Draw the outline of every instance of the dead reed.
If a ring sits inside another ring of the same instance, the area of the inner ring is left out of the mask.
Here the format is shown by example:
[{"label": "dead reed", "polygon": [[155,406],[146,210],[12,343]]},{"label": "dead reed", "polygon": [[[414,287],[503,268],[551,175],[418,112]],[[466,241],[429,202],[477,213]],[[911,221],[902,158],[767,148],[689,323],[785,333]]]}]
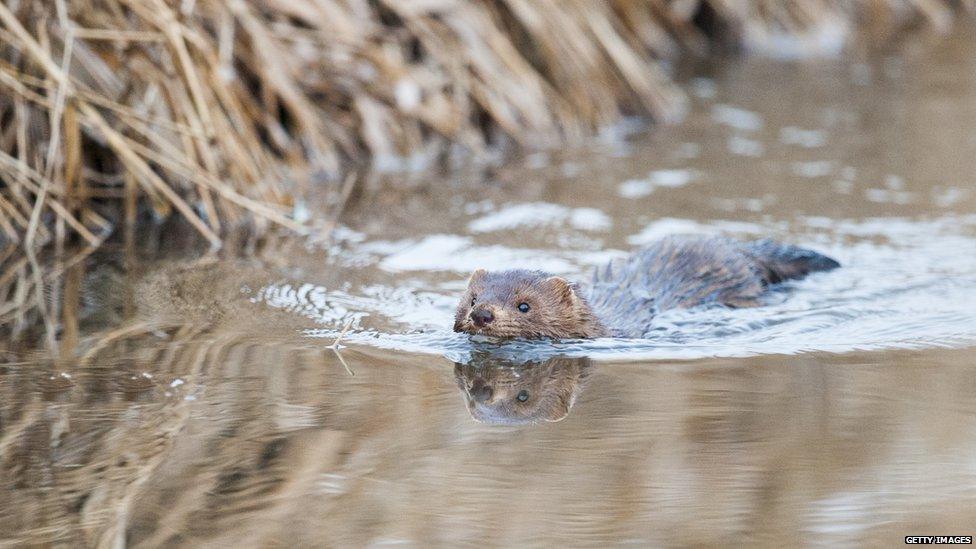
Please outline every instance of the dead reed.
[{"label": "dead reed", "polygon": [[[683,93],[674,87],[657,61],[684,51],[704,53],[718,40],[761,51],[777,36],[812,37],[804,48],[816,50],[822,29],[889,31],[923,20],[945,29],[957,7],[970,2],[947,0],[875,0],[854,3],[837,0],[680,0],[420,0],[7,0],[0,5],[0,246],[0,325],[27,326],[29,310],[39,311],[54,335],[61,273],[101,244],[117,225],[133,232],[141,215],[181,216],[216,249],[231,228],[247,224],[258,230],[275,224],[299,232],[308,228],[293,216],[294,200],[312,186],[326,189],[332,211],[339,211],[354,182],[347,174],[365,169],[400,169],[429,164],[453,149],[476,159],[501,136],[518,144],[545,145],[577,140],[629,113],[666,121],[682,110]],[[57,262],[39,257],[53,249]],[[73,258],[63,255],[67,249],[81,249]]]}]

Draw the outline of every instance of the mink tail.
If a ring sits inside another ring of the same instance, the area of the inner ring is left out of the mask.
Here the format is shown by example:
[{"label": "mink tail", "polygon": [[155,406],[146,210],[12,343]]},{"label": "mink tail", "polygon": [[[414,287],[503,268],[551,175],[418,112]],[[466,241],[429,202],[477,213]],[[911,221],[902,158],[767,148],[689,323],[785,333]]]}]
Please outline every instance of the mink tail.
[{"label": "mink tail", "polygon": [[776,242],[769,239],[765,239],[742,243],[742,250],[752,258],[760,269],[765,283],[774,284],[793,279],[800,279],[813,272],[827,271],[840,267],[840,263],[829,257],[808,249]]}]

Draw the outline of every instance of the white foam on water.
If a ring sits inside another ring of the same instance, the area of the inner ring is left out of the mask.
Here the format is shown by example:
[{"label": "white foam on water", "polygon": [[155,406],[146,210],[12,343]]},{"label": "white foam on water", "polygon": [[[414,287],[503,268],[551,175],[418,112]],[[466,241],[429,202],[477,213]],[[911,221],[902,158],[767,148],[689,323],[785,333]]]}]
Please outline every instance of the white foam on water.
[{"label": "white foam on water", "polygon": [[673,169],[669,170],[657,170],[650,172],[646,178],[640,179],[632,179],[625,181],[619,185],[617,191],[619,196],[626,198],[640,198],[648,195],[658,188],[675,188],[684,186],[693,180],[694,174],[690,170],[680,169]]},{"label": "white foam on water", "polygon": [[755,131],[760,130],[763,126],[763,119],[759,114],[748,110],[723,104],[717,104],[712,107],[711,114],[712,120],[720,124],[744,131]]},{"label": "white foam on water", "polygon": [[[661,314],[643,338],[578,341],[505,342],[502,351],[537,359],[554,354],[586,356],[596,359],[686,359],[796,353],[962,346],[976,341],[976,215],[930,219],[874,218],[859,220],[832,220],[816,217],[800,219],[801,232],[789,241],[805,244],[840,260],[842,268],[786,284],[771,293],[765,306],[743,309],[716,307],[671,311]],[[451,332],[458,286],[425,288],[371,286],[354,295],[307,284],[277,283],[261,288],[252,301],[313,319],[321,328],[308,331],[310,337],[334,338],[349,319],[355,320],[355,329],[344,337],[346,342],[414,352],[437,354],[462,362],[471,353],[472,343],[468,336]],[[621,254],[618,250],[599,254],[475,246],[467,237],[434,235],[378,261],[383,265],[432,270],[467,271],[490,260],[494,268],[554,266],[554,271],[579,275],[590,266]],[[738,222],[705,223],[665,217],[630,238],[632,244],[643,244],[670,233],[728,233],[730,225],[746,235],[768,233],[771,227]]]},{"label": "white foam on water", "polygon": [[467,227],[473,234],[545,226],[554,226],[569,225],[577,229],[589,231],[600,231],[607,230],[612,224],[612,220],[603,212],[594,208],[571,208],[556,204],[540,202],[509,205],[497,211],[489,213],[470,222]]},{"label": "white foam on water", "polygon": [[779,139],[781,143],[789,145],[794,145],[806,148],[814,148],[826,145],[827,141],[826,133],[819,130],[808,130],[792,126],[787,126],[780,129]]}]

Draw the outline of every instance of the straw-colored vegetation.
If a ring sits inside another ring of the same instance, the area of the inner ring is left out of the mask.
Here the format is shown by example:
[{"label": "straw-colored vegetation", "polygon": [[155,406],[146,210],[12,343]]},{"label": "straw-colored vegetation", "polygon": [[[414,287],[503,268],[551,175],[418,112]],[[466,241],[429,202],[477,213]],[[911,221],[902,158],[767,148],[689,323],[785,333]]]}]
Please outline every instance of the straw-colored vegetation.
[{"label": "straw-colored vegetation", "polygon": [[[142,217],[180,215],[216,249],[231,229],[245,224],[257,230],[276,225],[299,231],[308,229],[292,215],[294,199],[313,186],[326,191],[328,211],[339,212],[355,184],[350,174],[369,169],[399,169],[431,164],[461,150],[463,159],[477,158],[501,140],[536,146],[578,140],[625,114],[642,114],[661,121],[681,112],[683,97],[656,61],[684,52],[703,55],[717,42],[759,51],[782,35],[797,37],[810,48],[824,48],[822,29],[835,29],[841,38],[867,23],[874,34],[922,22],[945,29],[959,3],[948,0],[812,0],[735,2],[726,0],[474,0],[12,0],[0,3],[0,244],[0,324],[25,325],[28,309],[46,310],[45,288],[59,282],[63,270],[101,244],[119,226],[134,230]],[[46,262],[49,249],[59,258],[54,269]]]}]

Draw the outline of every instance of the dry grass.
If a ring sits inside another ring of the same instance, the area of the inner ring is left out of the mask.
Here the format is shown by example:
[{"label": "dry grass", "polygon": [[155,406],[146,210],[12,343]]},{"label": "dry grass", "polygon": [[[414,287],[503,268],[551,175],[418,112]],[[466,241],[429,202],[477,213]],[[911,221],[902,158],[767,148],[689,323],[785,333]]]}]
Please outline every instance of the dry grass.
[{"label": "dry grass", "polygon": [[[656,60],[685,51],[704,53],[719,34],[755,51],[778,35],[813,36],[822,28],[889,30],[922,20],[946,28],[957,3],[950,0],[877,0],[855,3],[834,0],[683,0],[479,0],[468,2],[453,0],[7,0],[0,5],[0,246],[0,325],[28,326],[28,310],[40,311],[53,347],[61,274],[101,244],[117,225],[134,231],[142,215],[181,216],[216,249],[230,230],[245,223],[259,231],[273,224],[300,232],[308,229],[292,217],[293,200],[311,186],[327,189],[338,212],[354,183],[348,174],[365,169],[396,169],[429,164],[454,149],[476,159],[501,135],[516,143],[536,146],[577,140],[631,112],[664,121],[681,112],[684,94],[673,86]],[[54,262],[38,257],[53,249]]]}]

